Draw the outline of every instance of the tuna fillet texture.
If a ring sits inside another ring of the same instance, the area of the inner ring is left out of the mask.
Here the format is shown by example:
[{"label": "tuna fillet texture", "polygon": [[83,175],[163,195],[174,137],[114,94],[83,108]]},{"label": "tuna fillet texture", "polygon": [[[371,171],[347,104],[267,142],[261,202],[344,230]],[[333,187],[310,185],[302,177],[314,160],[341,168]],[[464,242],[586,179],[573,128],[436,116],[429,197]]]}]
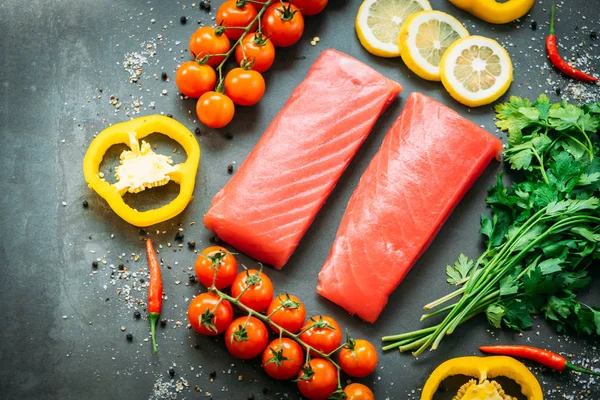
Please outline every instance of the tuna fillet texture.
[{"label": "tuna fillet texture", "polygon": [[233,177],[216,195],[204,219],[206,227],[217,234],[220,239],[257,260],[280,269],[286,264],[304,234],[380,115],[397,96],[402,88],[398,83],[388,79],[360,61],[334,50],[326,50],[316,60],[303,82],[298,85],[287,102]]},{"label": "tuna fillet texture", "polygon": [[317,292],[350,312],[369,322],[375,322],[385,306],[389,296],[401,282],[412,266],[426,249],[457,204],[490,162],[502,151],[502,145],[499,140],[478,126],[462,117],[452,110],[420,93],[412,93],[408,98],[404,109],[387,134],[379,150],[364,173],[348,204],[329,255],[318,277]]}]

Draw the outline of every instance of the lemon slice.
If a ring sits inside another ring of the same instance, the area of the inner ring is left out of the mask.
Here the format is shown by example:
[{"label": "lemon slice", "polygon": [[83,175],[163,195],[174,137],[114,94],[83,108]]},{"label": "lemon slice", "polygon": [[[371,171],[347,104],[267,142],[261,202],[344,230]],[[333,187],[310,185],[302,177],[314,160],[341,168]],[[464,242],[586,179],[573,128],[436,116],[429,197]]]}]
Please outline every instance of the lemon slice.
[{"label": "lemon slice", "polygon": [[357,14],[355,25],[358,38],[365,49],[372,54],[383,57],[396,57],[400,55],[400,50],[398,44],[398,34],[402,25],[410,15],[423,10],[431,10],[431,6],[427,0],[365,0],[360,7]]},{"label": "lemon slice", "polygon": [[489,104],[497,99],[507,91],[512,81],[513,69],[511,59],[507,52],[499,43],[492,39],[479,36],[467,36],[456,41],[449,47],[442,57],[440,65],[440,75],[443,85],[453,98],[465,105],[473,107]]},{"label": "lemon slice", "polygon": [[445,12],[427,10],[412,14],[402,26],[398,38],[399,46],[402,59],[409,69],[422,78],[433,81],[440,81],[440,63],[442,56],[449,46],[457,40],[470,35],[465,27],[455,18]]}]

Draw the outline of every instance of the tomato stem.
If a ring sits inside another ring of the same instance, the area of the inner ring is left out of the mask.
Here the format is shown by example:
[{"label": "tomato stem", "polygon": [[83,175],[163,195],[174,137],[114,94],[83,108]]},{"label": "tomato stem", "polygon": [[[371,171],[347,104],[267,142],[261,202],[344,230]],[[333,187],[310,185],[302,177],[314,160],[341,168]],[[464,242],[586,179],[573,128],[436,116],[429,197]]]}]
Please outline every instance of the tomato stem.
[{"label": "tomato stem", "polygon": [[333,353],[340,349],[343,345],[334,351],[328,354],[326,354],[318,350],[301,340],[300,336],[303,331],[297,334],[292,333],[271,320],[270,318],[273,313],[268,316],[257,312],[243,304],[239,300],[241,295],[235,298],[217,289],[213,286],[207,290],[219,296],[220,300],[226,300],[235,305],[244,312],[248,314],[248,317],[255,317],[265,323],[270,325],[279,331],[280,337],[284,334],[289,337],[300,345],[305,348],[306,352],[307,365],[310,358],[310,352],[328,361],[337,369],[338,379],[338,388],[342,388],[341,379],[341,373],[340,375],[341,368],[337,362],[332,357]]}]

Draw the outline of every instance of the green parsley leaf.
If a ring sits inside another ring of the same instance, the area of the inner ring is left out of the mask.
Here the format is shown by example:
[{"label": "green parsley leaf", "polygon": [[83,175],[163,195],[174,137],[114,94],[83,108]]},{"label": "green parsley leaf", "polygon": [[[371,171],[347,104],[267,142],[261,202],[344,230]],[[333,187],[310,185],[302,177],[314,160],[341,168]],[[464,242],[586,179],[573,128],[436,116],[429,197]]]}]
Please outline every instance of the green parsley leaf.
[{"label": "green parsley leaf", "polygon": [[446,266],[447,282],[451,284],[458,285],[460,284],[470,275],[474,268],[474,262],[462,253],[455,262],[453,266],[448,265]]}]

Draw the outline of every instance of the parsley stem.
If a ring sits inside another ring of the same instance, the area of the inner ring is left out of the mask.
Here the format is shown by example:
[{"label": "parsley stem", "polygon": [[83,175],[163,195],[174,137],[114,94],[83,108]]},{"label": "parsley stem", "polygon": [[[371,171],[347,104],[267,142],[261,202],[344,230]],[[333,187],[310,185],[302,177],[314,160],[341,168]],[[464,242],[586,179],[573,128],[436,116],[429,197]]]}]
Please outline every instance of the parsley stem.
[{"label": "parsley stem", "polygon": [[422,308],[425,310],[429,310],[434,308],[464,293],[466,289],[464,286],[460,288],[434,301],[427,304]]}]

